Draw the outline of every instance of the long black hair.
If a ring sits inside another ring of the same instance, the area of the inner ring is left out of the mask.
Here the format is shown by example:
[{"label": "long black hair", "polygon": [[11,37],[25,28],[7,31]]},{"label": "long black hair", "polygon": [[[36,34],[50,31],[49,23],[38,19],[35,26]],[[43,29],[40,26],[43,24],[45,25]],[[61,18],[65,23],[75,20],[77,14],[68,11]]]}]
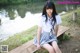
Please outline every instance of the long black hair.
[{"label": "long black hair", "polygon": [[56,16],[57,14],[55,6],[53,2],[48,1],[47,3],[46,1],[46,5],[45,3],[43,10],[42,15],[45,15],[46,19],[45,22],[47,22],[48,18],[47,19],[47,14],[46,9],[52,9],[53,10],[52,15],[52,19],[51,24],[54,20],[54,24],[52,24],[54,30],[54,26],[56,22]]}]

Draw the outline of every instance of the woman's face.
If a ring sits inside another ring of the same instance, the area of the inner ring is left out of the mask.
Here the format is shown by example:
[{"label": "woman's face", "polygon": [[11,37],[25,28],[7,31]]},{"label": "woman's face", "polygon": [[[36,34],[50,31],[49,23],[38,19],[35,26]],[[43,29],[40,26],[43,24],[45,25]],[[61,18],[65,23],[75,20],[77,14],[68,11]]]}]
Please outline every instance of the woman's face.
[{"label": "woman's face", "polygon": [[48,16],[52,16],[53,9],[46,9],[47,14]]}]

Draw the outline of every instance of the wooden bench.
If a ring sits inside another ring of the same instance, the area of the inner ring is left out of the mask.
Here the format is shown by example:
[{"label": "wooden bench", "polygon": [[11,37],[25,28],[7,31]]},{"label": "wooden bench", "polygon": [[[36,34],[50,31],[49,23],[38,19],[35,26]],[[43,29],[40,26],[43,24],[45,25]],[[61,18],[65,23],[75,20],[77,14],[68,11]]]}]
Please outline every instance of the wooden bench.
[{"label": "wooden bench", "polygon": [[[33,52],[38,50],[36,46],[34,45],[33,44],[33,40],[31,40],[26,43],[10,51],[9,53],[33,53]],[[60,26],[59,29],[58,34],[57,38],[58,37],[65,33],[69,28],[64,26]]]}]

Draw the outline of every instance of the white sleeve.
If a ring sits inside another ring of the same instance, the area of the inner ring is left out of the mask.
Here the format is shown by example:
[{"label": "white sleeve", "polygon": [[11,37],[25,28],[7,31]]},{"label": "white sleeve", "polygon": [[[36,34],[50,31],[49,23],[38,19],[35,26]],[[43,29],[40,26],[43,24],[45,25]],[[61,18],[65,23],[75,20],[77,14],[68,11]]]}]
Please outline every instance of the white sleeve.
[{"label": "white sleeve", "polygon": [[40,17],[38,22],[37,26],[42,27],[42,17]]},{"label": "white sleeve", "polygon": [[62,16],[58,15],[56,17],[56,24],[58,25],[62,23],[61,17]]}]

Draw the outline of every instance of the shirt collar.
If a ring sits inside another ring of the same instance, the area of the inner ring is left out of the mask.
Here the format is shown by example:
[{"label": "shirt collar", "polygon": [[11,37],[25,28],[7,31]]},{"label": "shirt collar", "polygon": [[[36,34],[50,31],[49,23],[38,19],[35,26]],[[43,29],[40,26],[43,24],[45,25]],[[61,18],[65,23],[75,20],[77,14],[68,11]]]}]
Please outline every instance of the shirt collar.
[{"label": "shirt collar", "polygon": [[52,16],[51,18],[47,16],[48,18],[48,20],[52,20]]}]

